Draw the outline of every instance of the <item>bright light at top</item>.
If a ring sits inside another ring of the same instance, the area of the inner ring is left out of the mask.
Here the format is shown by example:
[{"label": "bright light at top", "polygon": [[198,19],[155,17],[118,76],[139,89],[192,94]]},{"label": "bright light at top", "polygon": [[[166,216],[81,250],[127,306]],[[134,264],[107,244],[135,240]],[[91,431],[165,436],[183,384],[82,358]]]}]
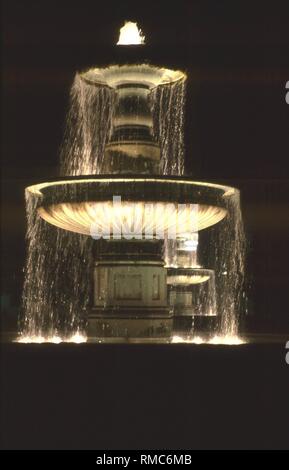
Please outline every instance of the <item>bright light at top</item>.
[{"label": "bright light at top", "polygon": [[124,24],[124,25],[120,30],[120,34],[119,39],[117,43],[117,45],[131,45],[144,44],[145,38],[145,36],[142,36],[142,31],[138,28],[137,23],[136,23],[129,21]]}]

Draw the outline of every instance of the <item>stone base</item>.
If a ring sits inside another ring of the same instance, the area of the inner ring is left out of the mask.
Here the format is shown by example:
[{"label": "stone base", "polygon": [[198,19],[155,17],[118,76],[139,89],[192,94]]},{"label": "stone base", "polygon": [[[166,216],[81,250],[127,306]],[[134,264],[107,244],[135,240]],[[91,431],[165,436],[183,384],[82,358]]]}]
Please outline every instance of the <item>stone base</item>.
[{"label": "stone base", "polygon": [[168,316],[168,311],[161,311],[156,312],[152,311],[146,314],[142,311],[138,311],[136,310],[130,314],[118,310],[101,312],[101,313],[94,310],[89,316],[88,321],[88,339],[91,340],[115,338],[132,339],[170,339],[172,334],[173,320],[172,316]]}]

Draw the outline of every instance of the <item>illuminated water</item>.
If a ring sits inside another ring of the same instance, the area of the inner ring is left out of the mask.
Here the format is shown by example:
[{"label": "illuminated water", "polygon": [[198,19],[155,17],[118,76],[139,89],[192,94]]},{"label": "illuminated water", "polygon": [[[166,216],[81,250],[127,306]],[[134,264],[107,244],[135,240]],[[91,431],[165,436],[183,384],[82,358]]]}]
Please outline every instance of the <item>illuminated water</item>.
[{"label": "illuminated water", "polygon": [[23,314],[20,327],[22,334],[29,337],[48,336],[64,336],[71,335],[78,330],[83,331],[85,327],[85,314],[89,301],[91,290],[91,284],[89,276],[92,260],[91,253],[93,240],[89,237],[85,237],[53,227],[38,216],[36,209],[37,197],[26,192],[27,225],[27,256],[23,297]]},{"label": "illuminated water", "polygon": [[184,115],[185,93],[185,81],[182,80],[169,85],[156,87],[152,90],[151,97],[151,106],[153,115],[154,133],[156,140],[160,143],[161,151],[161,174],[168,175],[184,175]]},{"label": "illuminated water", "polygon": [[80,74],[77,73],[71,88],[70,99],[70,108],[67,116],[66,127],[60,158],[60,172],[61,176],[73,176],[98,174],[103,171],[103,164],[104,150],[112,129],[112,121],[115,105],[115,93],[113,89],[106,86],[97,85],[91,85],[81,78]]}]

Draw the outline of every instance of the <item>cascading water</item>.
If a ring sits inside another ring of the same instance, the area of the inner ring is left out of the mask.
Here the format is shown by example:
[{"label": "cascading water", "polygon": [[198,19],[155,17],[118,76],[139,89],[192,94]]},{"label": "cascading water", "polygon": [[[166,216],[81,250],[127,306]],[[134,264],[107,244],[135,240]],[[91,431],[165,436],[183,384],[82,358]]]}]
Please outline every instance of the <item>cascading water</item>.
[{"label": "cascading water", "polygon": [[150,99],[153,118],[153,130],[156,140],[160,143],[161,155],[161,174],[170,175],[184,175],[184,115],[185,91],[186,83],[184,78],[178,81],[167,85],[155,87],[150,94]]},{"label": "cascading water", "polygon": [[61,167],[60,168],[60,174],[66,176],[73,176],[95,174],[100,174],[103,170],[103,161],[105,146],[109,138],[112,128],[112,121],[115,105],[115,92],[111,87],[92,84],[83,79],[77,72],[71,89],[70,98],[70,106],[66,122],[66,129],[60,156]]},{"label": "cascading water", "polygon": [[215,270],[216,279],[217,303],[221,321],[218,333],[222,336],[229,336],[233,337],[238,335],[240,311],[246,309],[246,299],[244,287],[245,266],[246,242],[240,202],[240,195],[239,191],[235,191],[233,195],[226,199],[228,215],[218,226],[211,228],[208,232],[206,260],[206,265]]},{"label": "cascading water", "polygon": [[36,209],[38,197],[26,192],[27,231],[28,249],[23,296],[24,313],[21,322],[21,329],[22,335],[32,338],[45,337],[63,337],[68,338],[79,331],[84,331],[85,321],[85,313],[91,294],[91,281],[90,277],[92,241],[89,237],[81,237],[76,234],[59,229],[48,224],[39,216]]}]

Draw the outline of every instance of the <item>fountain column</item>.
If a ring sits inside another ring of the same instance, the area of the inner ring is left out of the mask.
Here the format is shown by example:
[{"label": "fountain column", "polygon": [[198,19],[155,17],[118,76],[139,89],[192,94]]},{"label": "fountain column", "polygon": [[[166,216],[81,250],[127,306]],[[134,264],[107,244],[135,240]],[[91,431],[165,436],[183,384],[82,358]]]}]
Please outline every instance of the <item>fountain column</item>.
[{"label": "fountain column", "polygon": [[[120,234],[119,240],[102,240],[96,242],[94,276],[94,299],[93,306],[88,318],[88,337],[93,338],[124,338],[169,339],[171,335],[173,319],[168,307],[166,270],[164,266],[163,251],[163,241],[158,240],[132,239],[128,241]],[[116,103],[112,125],[112,133],[105,149],[103,171],[108,174],[135,175],[158,175],[160,171],[160,147],[153,136],[153,119],[149,101],[150,92],[156,78],[154,68],[147,66],[132,65],[115,68],[108,79],[115,90]]]}]

